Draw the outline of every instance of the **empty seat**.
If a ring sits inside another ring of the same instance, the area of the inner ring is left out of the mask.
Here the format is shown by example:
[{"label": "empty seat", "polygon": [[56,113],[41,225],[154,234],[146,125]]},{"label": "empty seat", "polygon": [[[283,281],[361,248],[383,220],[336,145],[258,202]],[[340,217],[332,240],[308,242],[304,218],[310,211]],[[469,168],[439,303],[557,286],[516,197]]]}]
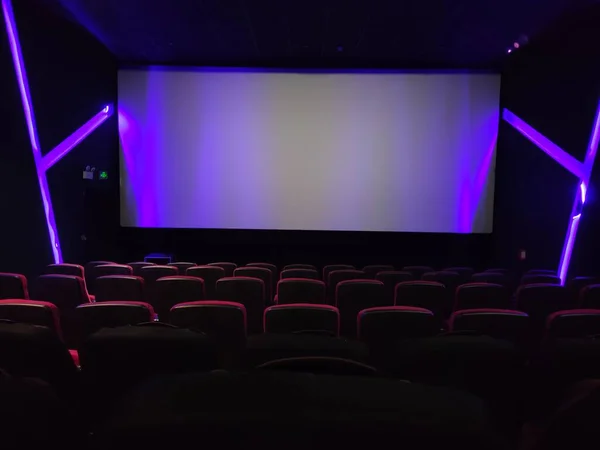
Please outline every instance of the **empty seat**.
[{"label": "empty seat", "polygon": [[140,302],[144,300],[144,281],[141,277],[122,275],[108,275],[96,279],[96,291],[95,302],[116,301],[136,301]]},{"label": "empty seat", "polygon": [[161,321],[167,321],[172,307],[179,303],[198,301],[205,299],[204,283],[202,279],[196,277],[182,276],[170,276],[157,279],[155,283],[155,293],[152,297],[152,304]]},{"label": "empty seat", "polygon": [[276,286],[279,279],[279,272],[278,267],[274,264],[269,263],[253,262],[255,263],[250,263],[245,266],[250,267],[258,267],[265,268],[270,270],[272,274],[272,290],[271,292],[275,293],[276,291]]},{"label": "empty seat", "polygon": [[596,309],[600,309],[600,284],[593,284],[585,287],[580,291],[579,300],[578,304],[580,308]]},{"label": "empty seat", "polygon": [[454,272],[440,271],[435,272],[429,272],[424,274],[421,278],[424,281],[428,281],[437,282],[443,284],[447,288],[449,295],[453,295],[456,289],[461,283],[461,277],[458,273]]},{"label": "empty seat", "polygon": [[156,281],[160,278],[171,276],[176,276],[178,273],[178,268],[166,265],[154,265],[141,268],[140,271],[140,276],[144,279],[146,300],[144,300],[151,304],[155,304],[156,288]]},{"label": "empty seat", "polygon": [[126,264],[131,267],[132,267],[134,277],[135,276],[141,276],[141,270],[142,268],[155,265],[154,263],[148,262],[131,262]]},{"label": "empty seat", "polygon": [[86,284],[88,291],[93,294],[94,292],[94,280],[99,276],[94,274],[94,268],[98,266],[105,265],[116,264],[115,262],[109,261],[102,261],[98,260],[96,261],[91,261],[85,264],[84,268],[84,272]]},{"label": "empty seat", "polygon": [[600,309],[574,309],[558,311],[548,316],[546,324],[546,337],[551,338],[582,338],[600,335]]},{"label": "empty seat", "polygon": [[445,286],[441,283],[425,281],[410,281],[400,283],[396,286],[395,293],[395,306],[413,306],[427,309],[439,316],[445,315],[451,308],[451,301]]},{"label": "empty seat", "polygon": [[472,275],[471,281],[475,283],[485,283],[496,284],[504,286],[510,289],[512,284],[510,278],[507,273],[499,272],[487,272],[477,273]]},{"label": "empty seat", "polygon": [[114,264],[110,264],[106,265],[96,266],[90,270],[93,272],[89,275],[94,281],[94,290],[95,288],[95,280],[100,277],[112,275],[122,275],[129,276],[133,275],[133,268],[127,265]]},{"label": "empty seat", "polygon": [[272,291],[273,279],[272,281],[273,274],[271,270],[266,268],[256,267],[243,267],[235,269],[234,273],[234,277],[248,277],[257,278],[263,280],[265,287],[267,304],[272,304],[273,300],[273,289]]},{"label": "empty seat", "polygon": [[488,283],[467,283],[458,287],[455,294],[454,311],[465,309],[492,308],[493,309],[511,309],[511,304],[510,291],[505,287],[501,285]]},{"label": "empty seat", "polygon": [[379,347],[391,345],[395,342],[401,339],[412,338],[417,338],[436,335],[439,331],[439,321],[435,318],[433,313],[427,309],[407,306],[386,306],[365,309],[359,312],[357,320],[358,322],[358,338],[371,347]]},{"label": "empty seat", "polygon": [[370,308],[385,306],[392,306],[392,304],[386,302],[385,291],[383,283],[376,280],[346,280],[338,283],[336,289],[335,297],[336,305],[340,313],[340,335],[356,339],[357,333],[357,317],[360,311]]},{"label": "empty seat", "polygon": [[530,317],[534,328],[531,332],[536,333],[542,331],[546,318],[551,314],[557,311],[569,309],[569,302],[568,291],[563,287],[559,285],[547,284],[529,284],[520,287],[517,292],[517,303],[518,309],[527,313]]},{"label": "empty seat", "polygon": [[196,266],[186,270],[186,276],[201,278],[204,282],[205,295],[207,299],[216,299],[216,284],[218,280],[225,277],[225,271],[222,267],[205,265],[203,266]]},{"label": "empty seat", "polygon": [[0,299],[28,299],[29,295],[28,291],[27,280],[24,275],[11,273],[0,273]]},{"label": "empty seat", "polygon": [[549,284],[560,285],[561,281],[559,277],[555,275],[543,274],[537,274],[527,274],[522,277],[520,283],[521,286],[533,284]]},{"label": "empty seat", "polygon": [[458,273],[460,275],[461,279],[465,281],[470,279],[471,277],[474,273],[474,269],[470,267],[458,266],[453,266],[455,267],[450,267],[443,269],[443,271],[452,272]]},{"label": "empty seat", "polygon": [[15,299],[0,300],[0,320],[7,320],[15,322],[24,323],[47,327],[54,331],[58,335],[62,338],[62,333],[60,325],[60,313],[57,307],[53,304],[48,302],[40,301]]},{"label": "empty seat", "polygon": [[217,262],[208,264],[210,266],[220,267],[224,269],[226,278],[227,277],[232,277],[234,272],[237,267],[237,264],[229,262]]},{"label": "empty seat", "polygon": [[301,279],[299,278],[318,280],[320,275],[316,269],[296,268],[290,269],[285,269],[281,271],[280,275],[280,279],[285,279],[292,278]]},{"label": "empty seat", "polygon": [[170,266],[176,267],[178,270],[179,275],[185,275],[187,269],[196,266],[196,264],[191,262],[177,262],[168,264]]},{"label": "empty seat", "polygon": [[53,274],[70,275],[79,277],[83,279],[84,277],[84,267],[80,265],[76,264],[61,263],[59,264],[51,264],[46,267],[44,271],[45,274]]},{"label": "empty seat", "polygon": [[33,299],[48,302],[57,306],[60,311],[62,332],[65,341],[70,348],[73,348],[76,343],[77,335],[77,322],[74,313],[76,307],[82,304],[90,303],[90,298],[85,288],[85,283],[82,277],[67,275],[48,274],[39,276],[33,284],[31,292]]},{"label": "empty seat", "polygon": [[348,280],[352,280],[365,279],[366,277],[365,273],[358,270],[348,269],[338,270],[330,272],[326,281],[325,279],[326,285],[328,302],[331,304],[335,304],[335,298],[336,290],[338,283]]},{"label": "empty seat", "polygon": [[388,271],[394,271],[394,267],[391,265],[366,265],[362,270],[366,275],[369,278],[375,279],[376,275],[381,272]]},{"label": "empty seat", "polygon": [[394,303],[395,288],[398,283],[415,280],[412,273],[403,271],[384,271],[378,273],[375,278],[377,280],[383,282],[385,291],[386,301],[389,301],[390,305]]},{"label": "empty seat", "polygon": [[179,327],[196,329],[208,335],[216,338],[217,342],[224,344],[230,344],[238,346],[244,343],[246,336],[247,323],[246,322],[246,308],[240,303],[224,301],[201,301],[193,302],[181,303],[173,307],[170,312],[169,322]]},{"label": "empty seat", "polygon": [[265,306],[265,289],[264,282],[258,278],[238,277],[227,277],[217,280],[216,291],[217,299],[227,301],[239,303],[243,304],[246,309],[247,315],[247,324],[249,333],[262,333],[262,325],[263,313]]},{"label": "empty seat", "polygon": [[300,269],[317,270],[317,269],[314,265],[306,264],[289,264],[285,266],[284,265],[283,270],[296,269]]},{"label": "empty seat", "polygon": [[297,303],[312,304],[326,304],[326,290],[325,283],[319,280],[289,278],[278,281],[277,290],[276,303],[281,305]]},{"label": "empty seat", "polygon": [[410,272],[413,275],[414,279],[418,280],[426,273],[435,271],[434,269],[428,266],[406,266],[402,268],[402,271]]},{"label": "empty seat", "polygon": [[454,312],[451,317],[449,324],[449,330],[452,332],[473,332],[501,339],[506,339],[514,341],[519,340],[525,336],[529,323],[529,317],[525,312],[512,310],[488,308],[480,309],[466,309]]},{"label": "empty seat", "polygon": [[501,273],[507,275],[511,272],[508,269],[504,268],[489,268],[491,269],[487,269],[482,273]]},{"label": "empty seat", "polygon": [[326,283],[327,283],[329,274],[330,273],[337,270],[355,270],[355,267],[351,265],[345,264],[334,264],[330,265],[327,265],[323,267],[322,274],[322,280]]},{"label": "empty seat", "polygon": [[291,304],[289,305],[278,305],[267,308],[264,313],[264,331],[267,333],[273,333],[324,332],[335,336],[339,335],[340,317],[338,309],[332,306],[326,305],[302,304]]},{"label": "empty seat", "polygon": [[574,305],[580,303],[580,295],[583,288],[590,285],[596,284],[599,282],[597,277],[586,277],[576,277],[568,281],[566,286],[569,292],[571,300]]},{"label": "empty seat", "polygon": [[155,313],[151,305],[143,302],[129,301],[115,301],[81,305],[77,307],[77,316],[79,324],[79,342],[80,344],[90,335],[103,328],[111,328],[129,325],[136,325],[142,323],[154,321]]}]

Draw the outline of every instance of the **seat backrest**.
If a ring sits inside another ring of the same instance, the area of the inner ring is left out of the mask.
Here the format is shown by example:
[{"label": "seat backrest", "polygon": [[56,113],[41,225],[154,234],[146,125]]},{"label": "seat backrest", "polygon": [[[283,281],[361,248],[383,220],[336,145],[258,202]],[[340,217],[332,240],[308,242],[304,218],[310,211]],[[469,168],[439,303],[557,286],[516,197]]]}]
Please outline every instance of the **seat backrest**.
[{"label": "seat backrest", "polygon": [[574,309],[558,311],[548,316],[546,323],[546,338],[583,338],[593,336],[600,335],[600,309]]},{"label": "seat backrest", "polygon": [[370,308],[385,306],[392,306],[391,303],[386,304],[385,290],[382,282],[375,280],[346,280],[337,284],[335,296],[335,303],[340,312],[340,335],[355,339],[357,335],[357,317],[360,311]]},{"label": "seat backrest", "polygon": [[96,279],[103,276],[116,275],[122,275],[129,276],[133,275],[133,268],[127,265],[113,264],[103,265],[92,267],[90,276],[94,281],[94,285]]},{"label": "seat backrest", "polygon": [[314,304],[326,304],[326,290],[324,282],[319,280],[307,279],[288,278],[279,281],[277,287],[277,304],[281,305],[297,303]]},{"label": "seat backrest", "polygon": [[340,318],[338,309],[332,306],[326,305],[304,304],[298,304],[278,305],[267,308],[264,313],[264,329],[265,333],[277,333],[320,332],[329,333],[334,336],[339,336]]},{"label": "seat backrest", "polygon": [[79,323],[79,343],[81,344],[87,337],[103,328],[111,328],[137,324],[153,321],[155,316],[154,310],[150,304],[142,302],[130,301],[109,301],[99,303],[80,305],[77,309],[77,316]]},{"label": "seat backrest", "polygon": [[28,299],[29,296],[26,277],[24,275],[11,273],[0,273],[0,299]]},{"label": "seat backrest", "polygon": [[414,280],[413,274],[409,272],[401,271],[384,271],[378,273],[375,277],[375,279],[384,283],[384,286],[386,298],[392,305],[394,302],[394,298],[395,288],[398,283]]},{"label": "seat backrest", "polygon": [[573,304],[579,305],[580,300],[580,296],[582,289],[590,285],[598,284],[599,279],[596,277],[590,277],[586,276],[584,277],[576,277],[571,279],[567,282],[566,286],[569,292],[570,297]]},{"label": "seat backrest", "polygon": [[426,273],[432,272],[436,271],[432,268],[428,266],[420,266],[416,265],[418,266],[406,266],[402,268],[402,271],[410,272],[413,275],[414,279],[418,280]]},{"label": "seat backrest", "polygon": [[57,307],[52,303],[41,301],[13,299],[0,300],[0,320],[9,320],[15,322],[43,326],[49,328],[62,338],[62,332],[60,324],[60,313]]},{"label": "seat backrest", "polygon": [[157,279],[155,286],[155,294],[153,297],[153,306],[161,321],[165,322],[168,321],[169,313],[172,307],[179,303],[198,301],[205,299],[204,283],[202,279],[196,277],[182,276],[170,276]]},{"label": "seat backrest", "polygon": [[529,323],[529,316],[525,313],[521,311],[503,309],[487,308],[479,309],[464,309],[453,313],[449,322],[449,331],[454,332],[472,332],[483,335],[487,335],[496,338],[516,341],[525,337]]},{"label": "seat backrest", "polygon": [[96,287],[95,302],[114,301],[135,301],[139,302],[144,301],[145,295],[144,289],[145,289],[143,278],[130,275],[110,275],[97,278],[95,283]]},{"label": "seat backrest", "polygon": [[335,304],[335,297],[337,285],[342,281],[351,280],[366,279],[366,275],[363,271],[351,269],[345,269],[343,270],[338,270],[330,272],[326,281],[325,279],[326,285],[328,302],[331,304]]},{"label": "seat backrest", "polygon": [[94,290],[94,281],[97,276],[94,272],[94,268],[98,266],[116,264],[115,262],[109,261],[102,261],[99,260],[95,261],[91,261],[85,264],[84,268],[84,272],[86,284],[88,291],[93,294]]},{"label": "seat backrest", "polygon": [[443,269],[443,271],[448,272],[454,272],[459,274],[462,280],[469,280],[474,273],[474,269],[470,267],[460,266],[453,266],[455,267],[450,267]]},{"label": "seat backrest", "polygon": [[144,279],[145,287],[146,302],[154,305],[157,292],[156,289],[156,281],[160,278],[178,275],[178,270],[176,267],[165,265],[155,265],[141,268],[140,272],[140,276]]},{"label": "seat backrest", "polygon": [[440,283],[444,285],[447,289],[451,295],[461,283],[461,275],[455,272],[439,271],[437,272],[429,272],[422,275],[421,279],[424,281],[431,281]]},{"label": "seat backrest", "polygon": [[455,293],[454,311],[465,309],[489,308],[496,309],[511,309],[511,304],[510,291],[504,286],[496,284],[486,283],[469,283],[458,286]]},{"label": "seat backrest", "polygon": [[388,306],[382,307],[367,308],[359,312],[357,320],[357,337],[372,348],[388,346],[401,339],[433,336],[439,332],[439,322],[431,311],[423,308],[404,306]]},{"label": "seat backrest", "polygon": [[534,274],[528,274],[524,275],[521,279],[520,284],[522,286],[533,284],[549,284],[560,285],[561,281],[559,277],[555,275],[545,274],[538,274],[532,273]]},{"label": "seat backrest", "polygon": [[298,269],[317,270],[316,266],[309,264],[288,264],[283,267],[283,270]]},{"label": "seat backrest", "polygon": [[217,262],[213,263],[209,263],[208,266],[214,266],[223,268],[225,272],[225,277],[232,277],[234,272],[237,267],[237,264],[230,262]]},{"label": "seat backrest", "polygon": [[246,309],[241,303],[209,300],[210,301],[202,301],[181,303],[174,306],[170,312],[169,322],[179,327],[195,329],[215,338],[221,343],[241,344],[245,341],[247,325],[246,320]]},{"label": "seat backrest", "polygon": [[234,277],[246,277],[257,278],[263,280],[265,287],[267,304],[272,304],[273,300],[273,292],[272,288],[273,282],[273,274],[271,270],[266,268],[256,267],[241,267],[234,270]]},{"label": "seat backrest", "polygon": [[362,271],[366,274],[367,278],[375,279],[376,275],[381,272],[385,272],[394,271],[394,266],[390,265],[368,265],[364,267],[363,267]]},{"label": "seat backrest", "polygon": [[443,284],[437,282],[423,281],[411,281],[399,283],[395,289],[395,306],[413,306],[428,309],[438,316],[444,316],[451,308],[451,297]]},{"label": "seat backrest", "polygon": [[61,263],[59,264],[51,264],[46,267],[44,271],[45,274],[51,274],[70,275],[79,277],[84,279],[84,267],[77,264]]},{"label": "seat backrest", "polygon": [[202,266],[196,266],[186,270],[186,276],[201,278],[204,282],[205,294],[205,298],[210,299],[216,299],[216,284],[218,280],[225,277],[225,269],[218,266],[209,266],[206,265]]},{"label": "seat backrest", "polygon": [[217,299],[227,301],[239,303],[243,304],[246,309],[247,317],[248,333],[262,333],[262,323],[263,313],[265,306],[265,290],[264,283],[261,279],[246,277],[227,277],[217,280],[216,291]]},{"label": "seat backrest", "polygon": [[278,267],[274,264],[268,263],[254,262],[256,263],[250,263],[245,266],[248,267],[258,267],[265,268],[270,270],[272,274],[272,293],[276,293],[276,286],[279,279],[279,271]]},{"label": "seat backrest", "polygon": [[178,269],[178,274],[181,275],[185,275],[188,268],[196,266],[196,264],[191,262],[174,262],[167,265],[175,267]]},{"label": "seat backrest", "polygon": [[560,310],[569,309],[569,302],[568,291],[562,286],[554,284],[527,284],[521,286],[517,292],[517,303],[518,309],[527,313],[535,323],[543,323],[548,315]]},{"label": "seat backrest", "polygon": [[511,283],[510,279],[508,275],[502,272],[490,272],[486,271],[481,273],[476,273],[471,276],[471,282],[476,283],[485,283],[496,284],[504,286],[507,288],[511,289]]},{"label": "seat backrest", "polygon": [[581,289],[578,304],[580,308],[595,309],[600,309],[600,284],[591,284],[593,285],[588,285]]},{"label": "seat backrest", "polygon": [[357,269],[354,266],[346,264],[333,264],[331,265],[327,265],[323,267],[322,274],[322,279],[326,284],[328,281],[329,273],[339,270],[353,270]]},{"label": "seat backrest", "polygon": [[145,267],[156,265],[156,263],[140,261],[142,262],[131,262],[126,264],[131,267],[132,267],[134,277],[135,276],[141,276],[141,269]]},{"label": "seat backrest", "polygon": [[300,279],[300,278],[304,279],[308,279],[319,280],[319,273],[316,269],[298,268],[293,268],[289,269],[285,269],[281,271],[280,276],[280,280],[292,278]]}]

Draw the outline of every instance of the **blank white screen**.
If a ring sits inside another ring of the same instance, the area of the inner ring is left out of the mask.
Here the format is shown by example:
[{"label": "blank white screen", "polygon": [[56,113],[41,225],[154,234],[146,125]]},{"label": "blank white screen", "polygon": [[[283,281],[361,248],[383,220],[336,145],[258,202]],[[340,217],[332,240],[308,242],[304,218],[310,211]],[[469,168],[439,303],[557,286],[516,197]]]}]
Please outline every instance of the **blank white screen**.
[{"label": "blank white screen", "polygon": [[121,225],[143,227],[376,231],[484,233],[492,231],[495,152],[498,125],[500,76],[495,74],[358,72],[330,73],[299,73],[253,70],[149,68],[119,71],[119,125],[121,149]]}]

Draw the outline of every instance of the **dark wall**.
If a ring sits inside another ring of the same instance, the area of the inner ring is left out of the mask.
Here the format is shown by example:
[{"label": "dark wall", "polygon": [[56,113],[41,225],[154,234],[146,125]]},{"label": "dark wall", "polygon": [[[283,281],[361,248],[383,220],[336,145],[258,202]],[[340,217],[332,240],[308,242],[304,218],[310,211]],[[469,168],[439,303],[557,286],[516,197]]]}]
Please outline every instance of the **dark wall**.
[{"label": "dark wall", "polygon": [[[545,32],[508,57],[502,85],[502,107],[506,107],[552,141],[578,159],[583,161],[600,95],[600,29],[597,25],[600,19],[600,10],[596,7],[565,16],[547,28]],[[496,186],[496,207],[494,241],[494,254],[501,263],[515,257],[520,248],[527,250],[527,267],[558,268],[572,206],[578,185],[578,180],[541,151],[507,123],[502,122],[499,135]],[[600,170],[594,170],[588,197],[580,223],[580,228],[571,266],[571,274],[600,273],[599,247],[595,231],[600,223],[600,199],[597,193]]]},{"label": "dark wall", "polygon": [[[116,63],[111,54],[80,26],[69,20],[59,11],[33,0],[18,0],[13,3],[37,124],[38,133],[43,154],[48,152],[109,103],[117,104]],[[115,235],[118,229],[118,167],[117,150],[118,142],[117,121],[114,115],[48,172],[48,179],[64,260],[74,262],[83,261],[100,246],[107,257],[111,255]],[[1,53],[0,57],[2,104],[0,124],[0,165],[2,172],[0,187],[3,215],[0,221],[3,239],[0,249],[0,270],[37,274],[44,265],[53,262],[25,119],[3,20],[0,35]],[[98,186],[86,186],[82,178],[82,171],[87,164],[108,170],[114,180]],[[90,202],[85,200],[86,192],[88,198],[98,197],[97,203],[111,208],[95,208],[90,218]],[[89,235],[86,241],[81,239],[81,235]]]}]

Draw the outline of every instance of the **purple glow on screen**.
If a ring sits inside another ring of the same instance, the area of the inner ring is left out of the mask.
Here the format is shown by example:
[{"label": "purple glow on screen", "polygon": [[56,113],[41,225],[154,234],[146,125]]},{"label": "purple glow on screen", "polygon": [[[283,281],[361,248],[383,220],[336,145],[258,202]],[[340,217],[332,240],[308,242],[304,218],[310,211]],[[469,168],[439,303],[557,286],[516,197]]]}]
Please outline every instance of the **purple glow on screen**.
[{"label": "purple glow on screen", "polygon": [[63,259],[46,174],[46,170],[65,155],[88,135],[110,115],[111,108],[108,104],[101,113],[102,118],[95,117],[60,144],[46,156],[42,157],[28,81],[18,34],[13,8],[10,0],[2,0],[2,9],[19,89],[33,154],[49,236],[54,263],[62,263]]},{"label": "purple glow on screen", "polygon": [[587,190],[600,139],[600,103],[597,110],[589,143],[583,163],[574,158],[509,111],[505,109],[503,118],[539,147],[543,151],[573,174],[579,178],[579,187],[574,202],[559,264],[558,271],[562,284],[565,284],[576,237],[581,216],[581,211],[586,200]]}]

